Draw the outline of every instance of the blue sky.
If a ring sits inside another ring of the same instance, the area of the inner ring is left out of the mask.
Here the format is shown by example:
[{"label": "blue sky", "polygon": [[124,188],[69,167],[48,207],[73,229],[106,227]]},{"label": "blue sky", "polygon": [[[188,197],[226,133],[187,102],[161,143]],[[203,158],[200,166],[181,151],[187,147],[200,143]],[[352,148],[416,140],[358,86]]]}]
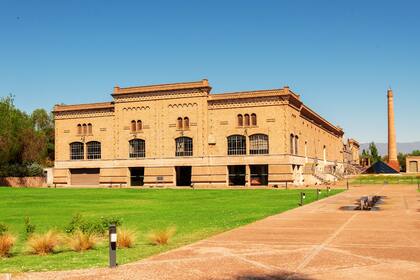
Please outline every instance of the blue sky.
[{"label": "blue sky", "polygon": [[0,97],[13,93],[17,106],[29,112],[40,106],[49,110],[57,103],[81,103],[107,101],[111,100],[110,94],[114,85],[127,86],[209,79],[215,93],[222,92],[258,89],[278,88],[288,85],[301,96],[304,102],[330,121],[343,127],[347,135],[363,142],[372,141],[387,142],[386,91],[389,85],[393,88],[395,96],[397,136],[399,142],[420,141],[419,113],[420,109],[420,1],[207,1],[36,1],[0,0]]}]

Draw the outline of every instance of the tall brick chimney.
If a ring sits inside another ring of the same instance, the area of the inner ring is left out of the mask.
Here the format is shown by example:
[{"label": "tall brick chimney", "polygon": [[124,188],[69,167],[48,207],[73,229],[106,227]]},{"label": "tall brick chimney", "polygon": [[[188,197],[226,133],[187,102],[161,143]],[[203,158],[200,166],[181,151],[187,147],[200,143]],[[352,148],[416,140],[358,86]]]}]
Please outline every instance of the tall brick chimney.
[{"label": "tall brick chimney", "polygon": [[394,120],[394,112],[393,93],[391,89],[389,89],[387,93],[388,105],[388,165],[394,169],[399,172],[400,168],[397,156],[397,151],[396,134]]}]

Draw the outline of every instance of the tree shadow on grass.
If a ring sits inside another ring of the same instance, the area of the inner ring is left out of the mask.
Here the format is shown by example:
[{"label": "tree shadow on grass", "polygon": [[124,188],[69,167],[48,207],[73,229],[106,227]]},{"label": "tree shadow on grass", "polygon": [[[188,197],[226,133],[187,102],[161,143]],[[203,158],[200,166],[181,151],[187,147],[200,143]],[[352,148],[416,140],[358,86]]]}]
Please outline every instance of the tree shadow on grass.
[{"label": "tree shadow on grass", "polygon": [[289,272],[283,271],[285,272],[281,272],[266,274],[247,274],[238,276],[234,279],[239,280],[312,280],[315,278],[311,278],[305,275],[297,273]]}]

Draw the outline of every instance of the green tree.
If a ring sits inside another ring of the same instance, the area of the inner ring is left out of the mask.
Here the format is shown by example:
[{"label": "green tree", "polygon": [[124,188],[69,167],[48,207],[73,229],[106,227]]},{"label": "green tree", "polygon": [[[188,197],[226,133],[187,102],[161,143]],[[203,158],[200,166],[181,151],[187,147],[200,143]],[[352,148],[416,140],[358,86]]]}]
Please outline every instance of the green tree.
[{"label": "green tree", "polygon": [[420,156],[420,150],[414,150],[409,154],[412,156]]},{"label": "green tree", "polygon": [[405,154],[400,152],[397,157],[398,159],[399,164],[402,172],[405,172],[406,170],[406,160],[407,154]]},{"label": "green tree", "polygon": [[30,116],[24,112],[15,107],[13,96],[9,95],[0,99],[0,169],[2,176],[13,176],[16,174],[23,176],[30,171],[30,166],[38,164],[45,165],[46,162],[53,160],[54,150],[54,130],[52,118],[44,109],[36,109]]},{"label": "green tree", "polygon": [[371,144],[370,142],[369,148],[371,159],[372,164],[379,161],[382,161],[382,159],[380,155],[379,156],[378,151],[375,143],[373,141]]}]

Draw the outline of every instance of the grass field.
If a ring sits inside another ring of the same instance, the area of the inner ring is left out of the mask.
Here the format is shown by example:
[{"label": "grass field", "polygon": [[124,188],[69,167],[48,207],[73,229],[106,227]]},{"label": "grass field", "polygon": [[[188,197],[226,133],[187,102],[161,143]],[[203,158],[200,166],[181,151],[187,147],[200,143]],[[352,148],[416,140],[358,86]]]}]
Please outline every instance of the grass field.
[{"label": "grass field", "polygon": [[361,175],[351,180],[350,183],[354,185],[361,184],[416,184],[420,183],[420,176],[406,175]]},{"label": "grass field", "polygon": [[[62,248],[53,254],[45,256],[35,256],[29,254],[24,242],[24,217],[29,216],[37,228],[37,232],[44,232],[51,228],[62,231],[75,213],[80,213],[87,217],[118,216],[123,219],[123,226],[134,229],[139,233],[135,248],[118,250],[117,255],[119,264],[130,262],[202,239],[207,237],[298,206],[300,195],[300,190],[236,190],[142,189],[58,189],[0,188],[0,223],[8,224],[11,232],[19,236],[11,257],[0,259],[0,272],[36,271],[69,269],[106,266],[108,259],[108,248],[105,242],[93,250],[80,253],[73,252]],[[169,226],[175,226],[177,230],[170,244],[165,246],[150,245],[146,235],[152,230],[165,228]],[[315,190],[306,190],[306,204],[316,199]],[[331,190],[331,195],[339,192],[342,190]]]}]

